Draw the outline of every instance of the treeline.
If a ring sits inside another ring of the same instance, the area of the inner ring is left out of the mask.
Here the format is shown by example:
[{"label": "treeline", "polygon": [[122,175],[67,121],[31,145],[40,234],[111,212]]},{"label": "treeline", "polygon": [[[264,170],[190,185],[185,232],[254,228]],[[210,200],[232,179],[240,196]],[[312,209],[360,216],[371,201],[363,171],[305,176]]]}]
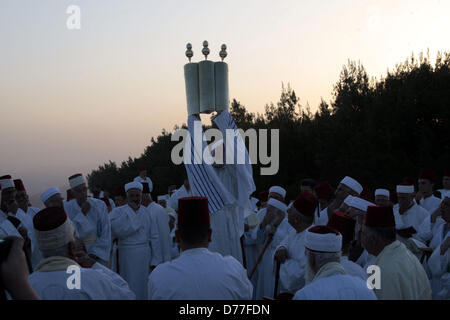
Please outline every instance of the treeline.
[{"label": "treeline", "polygon": [[[432,168],[440,179],[443,169],[450,166],[450,53],[438,53],[434,64],[421,53],[417,60],[413,55],[380,79],[370,78],[361,63],[350,61],[343,68],[333,89],[332,100],[328,103],[322,100],[316,112],[312,113],[308,106],[303,106],[290,86],[283,86],[279,102],[266,105],[264,114],[249,113],[237,99],[232,101],[230,111],[238,127],[244,129],[279,129],[280,138],[279,171],[275,176],[261,176],[258,164],[254,165],[254,178],[258,192],[275,184],[286,187],[290,199],[298,194],[300,179],[309,177],[320,181],[327,180],[335,186],[344,175],[349,175],[359,180],[368,190],[383,187],[394,190],[396,184],[406,177],[416,178],[421,167]],[[120,166],[113,162],[102,165],[88,176],[89,184],[98,184],[103,189],[112,193],[115,187],[128,182],[137,175],[138,167],[145,164],[149,169],[149,175],[154,183],[154,195],[166,193],[169,184],[182,184],[185,174],[184,165],[174,165],[170,159],[172,147],[179,142],[171,142],[171,134],[165,130],[155,139],[154,138],[141,156],[122,162]],[[441,187],[441,181],[437,181],[437,187]]]}]

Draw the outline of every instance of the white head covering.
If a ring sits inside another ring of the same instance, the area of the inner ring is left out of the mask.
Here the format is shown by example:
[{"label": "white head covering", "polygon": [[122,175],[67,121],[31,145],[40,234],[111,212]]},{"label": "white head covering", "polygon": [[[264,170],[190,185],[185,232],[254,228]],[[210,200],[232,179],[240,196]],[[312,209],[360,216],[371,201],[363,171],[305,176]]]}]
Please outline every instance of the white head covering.
[{"label": "white head covering", "polygon": [[160,195],[157,197],[157,201],[167,200],[166,201],[169,199],[169,195],[167,194],[165,195]]},{"label": "white head covering", "polygon": [[336,234],[337,233],[323,233],[323,231],[327,231],[331,228],[324,226],[313,226],[308,229],[305,235],[305,247],[311,250],[325,252],[340,252],[342,248],[342,237],[340,233]]},{"label": "white head covering", "polygon": [[414,193],[414,186],[412,185],[397,185],[396,190],[397,193],[412,194]]},{"label": "white head covering", "polygon": [[100,191],[99,198],[102,199],[105,197],[104,194],[104,192],[102,191]]},{"label": "white head covering", "polygon": [[280,201],[273,198],[270,198],[267,203],[268,206],[272,206],[284,212],[286,212],[287,208],[286,204]]},{"label": "white head covering", "polygon": [[350,206],[352,202],[353,196],[349,195],[345,198],[344,203],[349,206]]},{"label": "white head covering", "polygon": [[358,197],[353,197],[349,206],[360,210],[366,212],[367,212],[367,208],[366,207],[376,205],[371,202],[370,202]]},{"label": "white head covering", "polygon": [[390,197],[390,193],[389,190],[385,189],[376,189],[375,192],[375,196],[385,196],[389,198]]},{"label": "white head covering", "polygon": [[353,190],[359,194],[357,195],[360,195],[363,189],[363,188],[360,183],[359,183],[354,179],[348,176],[347,176],[343,179],[342,179],[340,183],[345,185]]},{"label": "white head covering", "polygon": [[125,185],[125,192],[127,192],[131,189],[139,189],[141,191],[143,190],[143,186],[140,182],[132,181],[134,182],[130,182],[126,184]]},{"label": "white head covering", "polygon": [[273,193],[272,192],[276,193],[280,195],[284,198],[285,198],[286,194],[286,190],[283,188],[279,186],[273,186],[269,189],[269,193]]},{"label": "white head covering", "polygon": [[1,189],[3,190],[9,188],[15,187],[13,180],[14,179],[8,178],[6,179],[1,179],[0,181]]},{"label": "white head covering", "polygon": [[59,188],[55,187],[51,187],[44,191],[40,196],[41,201],[44,203],[51,197],[55,195],[56,194],[61,194]]},{"label": "white head covering", "polygon": [[85,181],[82,175],[76,175],[76,176],[70,179],[69,180],[69,184],[72,189],[80,185],[85,183]]}]

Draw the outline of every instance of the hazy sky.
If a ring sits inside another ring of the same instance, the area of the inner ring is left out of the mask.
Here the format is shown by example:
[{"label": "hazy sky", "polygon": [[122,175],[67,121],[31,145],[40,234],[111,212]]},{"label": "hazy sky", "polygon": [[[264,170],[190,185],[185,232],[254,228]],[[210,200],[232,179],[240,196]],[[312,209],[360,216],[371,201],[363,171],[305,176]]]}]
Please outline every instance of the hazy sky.
[{"label": "hazy sky", "polygon": [[[67,0],[0,0],[0,115],[2,123],[0,137],[0,173],[22,177],[31,195],[40,192],[47,187],[67,184],[67,176],[79,172],[86,173],[111,159],[119,163],[129,156],[138,157],[150,142],[151,136],[157,136],[163,128],[170,130],[176,125],[187,121],[183,68],[188,59],[184,55],[186,42],[192,42],[195,62],[201,59],[202,40],[209,40],[212,60],[219,60],[220,45],[225,42],[228,47],[227,63],[230,69],[230,95],[243,103],[249,111],[263,113],[265,103],[278,101],[282,82],[291,84],[304,105],[308,102],[314,112],[322,96],[327,101],[342,68],[348,59],[361,61],[370,75],[378,77],[410,55],[429,49],[433,59],[437,50],[450,51],[450,38],[446,35],[450,29],[450,1],[353,1],[349,0],[317,1],[284,0],[262,1],[219,1]],[[73,4],[81,8],[81,30],[68,30],[66,8]]]}]

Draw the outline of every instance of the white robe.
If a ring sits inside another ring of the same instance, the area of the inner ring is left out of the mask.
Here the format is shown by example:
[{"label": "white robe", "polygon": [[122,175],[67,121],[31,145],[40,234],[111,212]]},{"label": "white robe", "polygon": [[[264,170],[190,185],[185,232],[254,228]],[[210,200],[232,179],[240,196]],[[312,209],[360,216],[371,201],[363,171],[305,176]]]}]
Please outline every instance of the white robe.
[{"label": "white robe", "polygon": [[167,203],[167,205],[177,211],[178,211],[178,200],[181,198],[188,197],[192,196],[192,192],[190,189],[188,192],[183,184],[178,190],[171,195]]},{"label": "white robe", "polygon": [[442,200],[438,198],[433,195],[429,196],[431,197],[426,198],[422,198],[419,202],[420,205],[424,208],[431,214],[439,207],[440,203]]},{"label": "white robe", "polygon": [[304,274],[306,265],[305,246],[304,247],[306,229],[299,233],[293,228],[292,228],[286,237],[281,242],[275,251],[282,247],[284,247],[287,251],[287,258],[284,263],[280,265],[279,289],[278,293],[288,292],[293,294],[303,287],[305,284]]},{"label": "white robe", "polygon": [[[147,208],[151,215],[152,220],[152,224],[157,228],[158,240],[157,244],[151,246],[155,249],[152,251],[152,258],[151,265],[156,266],[161,263],[172,260],[171,259],[172,240],[170,236],[169,217],[167,213],[165,208],[153,201],[149,205]],[[158,250],[160,254],[156,254],[156,250]]]},{"label": "white robe", "polygon": [[328,212],[327,207],[321,210],[320,210],[319,206],[317,206],[315,211],[314,218],[314,225],[326,225],[328,222]]},{"label": "white robe", "polygon": [[144,183],[148,183],[150,192],[154,191],[153,190],[153,185],[152,180],[148,177],[147,177],[144,179],[139,176],[138,176],[136,177],[135,177],[133,181],[136,182]]},{"label": "white robe", "polygon": [[374,264],[380,267],[380,289],[374,289],[375,293],[380,300],[426,300],[431,299],[431,289],[429,281],[425,271],[417,258],[406,248],[404,244],[397,240],[384,248],[377,257]]},{"label": "white robe", "polygon": [[6,237],[10,236],[14,236],[22,238],[22,237],[18,231],[11,222],[7,219],[7,215],[0,210],[0,239],[6,238]]},{"label": "white robe", "polygon": [[348,256],[341,256],[341,260],[340,262],[341,264],[344,268],[347,274],[351,276],[358,277],[365,281],[367,280],[368,276],[364,269],[359,265],[352,261],[348,260]]},{"label": "white robe", "polygon": [[[273,297],[274,291],[276,270],[276,264],[274,260],[274,254],[276,249],[287,235],[293,230],[292,226],[288,223],[287,218],[284,218],[274,234],[273,239],[266,250],[260,263],[257,268],[257,273],[253,276],[257,276],[257,279],[255,293],[255,299],[260,300],[265,296],[269,297]],[[262,230],[258,227],[257,231],[257,239],[263,248],[268,238],[268,233],[267,233],[269,226]]]},{"label": "white robe", "polygon": [[[422,223],[426,218],[430,216],[429,212],[421,206],[415,204],[402,214],[400,214],[398,208],[394,209],[395,225],[396,229],[403,229],[407,228],[412,227],[418,232]],[[407,238],[402,237],[397,234],[397,239],[406,245],[408,249],[413,250],[409,243]],[[413,239],[417,237],[417,233],[413,235]],[[416,254],[416,252],[412,252]]]},{"label": "white robe", "polygon": [[211,252],[205,248],[197,248],[188,250],[182,252],[180,256],[172,261],[160,265],[151,273],[148,283],[148,298],[154,300],[250,300],[252,297],[252,285],[248,279],[246,271],[238,261],[232,257],[224,257],[220,254]]},{"label": "white robe", "polygon": [[368,289],[366,282],[358,277],[351,276],[345,273],[345,271],[342,265],[336,262],[332,262],[326,264],[319,269],[312,282],[308,284],[296,293],[293,300],[375,300],[377,299],[372,290]]},{"label": "white robe", "polygon": [[68,279],[72,274],[68,274],[66,270],[46,272],[35,272],[29,276],[29,280],[33,288],[42,300],[131,300],[135,299],[135,294],[129,289],[128,285],[119,275],[105,267],[99,263],[95,263],[91,268],[80,268],[80,289],[69,289],[67,285]]},{"label": "white robe", "polygon": [[74,199],[64,204],[64,208],[74,227],[77,238],[94,237],[95,241],[85,243],[88,254],[93,254],[100,258],[102,263],[106,265],[109,262],[111,249],[111,227],[106,204],[101,200],[93,198],[88,198],[87,200],[91,207],[85,216],[82,211],[76,200]]},{"label": "white robe", "polygon": [[27,230],[27,234],[30,239],[31,243],[31,258],[30,256],[31,264],[33,269],[38,265],[42,258],[42,255],[38,247],[37,242],[34,231],[33,219],[30,215],[26,213],[21,209],[19,208],[15,216],[20,220],[22,224]]},{"label": "white robe", "polygon": [[33,219],[34,217],[41,209],[34,207],[29,206],[26,212],[27,216],[28,215]]},{"label": "white robe", "polygon": [[120,275],[128,282],[130,288],[136,295],[136,299],[147,299],[147,281],[150,270],[150,265],[152,253],[150,244],[151,238],[151,216],[147,208],[141,205],[136,212],[127,204],[112,210],[110,214],[111,225],[111,229],[113,237],[118,239],[119,268]]},{"label": "white robe", "polygon": [[441,189],[437,190],[441,193],[441,197],[442,201],[445,197],[449,197],[450,199],[450,189]]}]

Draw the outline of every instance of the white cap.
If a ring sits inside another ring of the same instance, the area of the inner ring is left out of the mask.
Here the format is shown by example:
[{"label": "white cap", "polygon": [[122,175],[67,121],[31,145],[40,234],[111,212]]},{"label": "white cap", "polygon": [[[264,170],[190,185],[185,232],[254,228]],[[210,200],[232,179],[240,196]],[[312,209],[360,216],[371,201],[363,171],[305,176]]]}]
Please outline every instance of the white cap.
[{"label": "white cap", "polygon": [[390,193],[389,190],[385,189],[376,189],[375,192],[375,196],[385,196],[389,198],[390,197]]},{"label": "white cap", "polygon": [[352,202],[353,196],[349,195],[345,198],[344,203],[349,206],[350,206]]},{"label": "white cap", "polygon": [[102,199],[105,197],[104,194],[104,193],[102,190],[99,195],[99,198]]},{"label": "white cap", "polygon": [[40,196],[41,201],[44,203],[51,197],[55,195],[56,194],[61,194],[59,188],[55,187],[51,187],[43,192]]},{"label": "white cap", "polygon": [[10,178],[6,178],[8,179],[1,179],[0,181],[1,189],[4,189],[2,190],[9,188],[15,187],[13,180]]},{"label": "white cap", "polygon": [[342,237],[340,233],[332,232],[331,228],[324,226],[314,226],[309,228],[306,232],[305,237],[305,247],[311,250],[325,252],[340,252],[342,248]]},{"label": "white cap", "polygon": [[285,198],[286,194],[286,190],[283,188],[279,186],[273,186],[269,189],[269,193],[276,193],[280,195],[284,198]]},{"label": "white cap", "polygon": [[366,207],[376,205],[371,202],[370,202],[358,197],[353,197],[351,203],[348,205],[351,207],[358,209],[362,211],[367,212],[367,209],[368,208]]},{"label": "white cap", "polygon": [[169,198],[168,194],[164,195],[160,195],[157,197],[157,201],[159,201],[166,200],[166,202]]},{"label": "white cap", "polygon": [[85,181],[82,175],[80,174],[76,174],[78,175],[75,175],[70,178],[69,179],[69,184],[72,189],[82,184],[85,184]]},{"label": "white cap", "polygon": [[284,203],[280,201],[273,198],[270,198],[267,203],[268,206],[272,206],[284,212],[286,212],[287,208],[287,205]]},{"label": "white cap", "polygon": [[139,189],[141,191],[143,190],[143,186],[140,182],[132,181],[134,182],[130,182],[126,184],[125,185],[125,192],[127,192],[131,189]]},{"label": "white cap", "polygon": [[363,189],[363,188],[360,183],[359,183],[354,179],[348,176],[347,176],[343,179],[342,179],[340,183],[345,185],[353,190],[359,194],[357,195],[360,195]]},{"label": "white cap", "polygon": [[412,185],[397,185],[396,190],[397,193],[412,194],[414,193],[414,186]]}]

